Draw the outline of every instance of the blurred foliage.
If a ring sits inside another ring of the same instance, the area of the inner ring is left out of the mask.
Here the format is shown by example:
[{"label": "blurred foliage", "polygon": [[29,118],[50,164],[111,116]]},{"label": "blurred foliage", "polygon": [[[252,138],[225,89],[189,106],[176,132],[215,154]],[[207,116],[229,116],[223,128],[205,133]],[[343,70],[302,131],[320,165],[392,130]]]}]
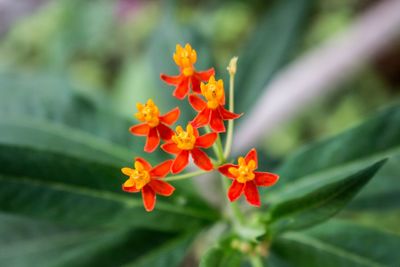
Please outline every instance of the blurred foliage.
[{"label": "blurred foliage", "polygon": [[[139,195],[128,195],[120,191],[122,180],[119,169],[123,164],[129,164],[134,156],[142,155],[143,139],[131,137],[127,129],[134,122],[135,102],[153,98],[164,112],[179,102],[170,96],[172,89],[159,81],[159,73],[176,74],[178,70],[170,59],[176,44],[190,42],[199,54],[198,70],[214,66],[227,85],[225,67],[231,56],[240,55],[236,94],[239,111],[247,111],[274,75],[302,53],[314,47],[349,25],[360,10],[373,1],[352,0],[348,1],[319,0],[251,1],[106,1],[57,0],[48,2],[34,13],[18,21],[0,41],[0,266],[178,266],[183,262],[190,266],[196,265],[204,251],[197,252],[193,241],[203,234],[212,233],[217,244],[205,242],[200,247],[209,249],[201,261],[202,266],[241,266],[248,257],[243,249],[256,249],[256,238],[264,238],[271,250],[267,262],[273,266],[365,266],[377,264],[389,266],[399,260],[396,250],[400,243],[398,186],[399,152],[399,106],[395,105],[365,120],[369,116],[399,95],[398,85],[389,84],[382,65],[371,62],[356,76],[339,85],[340,89],[312,105],[294,120],[285,125],[263,143],[260,158],[275,156],[282,158],[299,146],[322,137],[333,136],[305,146],[288,156],[277,169],[282,178],[281,184],[262,193],[269,209],[247,219],[258,227],[255,232],[245,228],[238,236],[222,231],[215,235],[211,226],[223,217],[199,194],[198,186],[190,181],[176,182],[177,192],[171,199],[160,198],[155,212],[148,214],[143,209]],[[166,158],[163,152],[146,156],[154,163]],[[193,117],[193,110],[186,104],[181,121]],[[386,157],[391,157],[385,165],[373,164]],[[243,241],[244,247],[231,246],[237,240]]]}]

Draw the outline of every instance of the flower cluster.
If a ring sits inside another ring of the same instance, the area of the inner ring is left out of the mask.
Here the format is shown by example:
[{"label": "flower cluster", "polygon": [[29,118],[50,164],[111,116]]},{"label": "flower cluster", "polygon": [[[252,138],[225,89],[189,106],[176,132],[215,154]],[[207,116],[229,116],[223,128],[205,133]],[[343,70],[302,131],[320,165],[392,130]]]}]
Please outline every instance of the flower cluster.
[{"label": "flower cluster", "polygon": [[[122,168],[122,173],[129,177],[121,188],[125,191],[131,193],[142,192],[144,206],[147,211],[153,211],[156,200],[156,195],[169,196],[174,192],[175,188],[167,182],[169,173],[178,174],[188,166],[190,156],[196,166],[205,171],[219,170],[221,174],[233,180],[228,192],[229,201],[237,200],[243,192],[248,202],[255,206],[260,206],[260,200],[257,186],[271,186],[279,179],[278,175],[270,173],[256,171],[258,163],[256,150],[252,149],[245,158],[239,157],[238,165],[230,164],[221,165],[225,160],[223,152],[218,154],[219,162],[212,160],[204,150],[213,146],[219,141],[219,134],[226,132],[224,121],[238,119],[241,115],[233,112],[233,104],[229,109],[225,109],[225,94],[223,80],[215,80],[215,72],[213,68],[203,71],[197,71],[194,66],[197,60],[197,52],[188,43],[184,47],[177,45],[173,58],[180,71],[179,75],[173,76],[161,74],[161,79],[168,84],[174,86],[173,96],[181,100],[188,96],[189,103],[198,114],[184,127],[178,125],[174,131],[170,128],[179,118],[181,110],[177,107],[162,115],[156,104],[150,98],[145,104],[137,103],[138,112],[134,115],[141,123],[130,128],[132,135],[145,136],[146,140],[144,151],[149,153],[155,151],[163,139],[161,149],[174,156],[174,160],[167,160],[153,167],[142,158],[136,158],[134,162],[134,168]],[[227,69],[232,76],[236,71],[236,64]],[[204,127],[206,133],[201,135],[198,130]],[[176,181],[178,176],[174,176]]]}]

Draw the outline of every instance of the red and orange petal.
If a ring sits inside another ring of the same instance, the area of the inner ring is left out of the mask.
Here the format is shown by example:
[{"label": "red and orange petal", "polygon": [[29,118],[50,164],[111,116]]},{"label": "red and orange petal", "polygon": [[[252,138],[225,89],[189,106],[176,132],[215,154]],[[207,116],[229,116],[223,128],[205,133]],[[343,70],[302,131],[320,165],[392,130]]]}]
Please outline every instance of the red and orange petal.
[{"label": "red and orange petal", "polygon": [[172,165],[171,169],[171,173],[175,174],[179,173],[185,169],[189,162],[189,151],[187,150],[181,150],[177,156],[176,157]]},{"label": "red and orange petal", "polygon": [[201,93],[200,86],[201,81],[208,81],[209,79],[215,72],[213,68],[210,68],[209,70],[197,72],[195,70],[191,76],[186,76],[182,73],[176,76],[170,76],[165,74],[161,74],[160,77],[164,82],[170,85],[174,85],[175,89],[172,95],[181,100],[185,98],[189,92],[191,87],[193,92],[197,93]]},{"label": "red and orange petal", "polygon": [[[225,176],[233,180],[233,181],[228,191],[228,197],[230,201],[234,201],[240,197],[244,193],[247,201],[252,205],[259,207],[261,203],[257,187],[258,186],[272,186],[278,181],[279,177],[277,174],[266,172],[261,172],[253,171],[254,175],[255,175],[253,180],[250,180],[244,183],[238,182],[236,177],[228,170],[231,168],[239,168],[239,165],[233,164],[225,164],[218,168],[219,172]],[[254,148],[247,153],[244,159],[247,165],[252,159],[256,164],[255,168],[259,167],[258,166],[258,159],[257,152]]]},{"label": "red and orange petal", "polygon": [[226,131],[225,126],[223,121],[226,120],[237,119],[242,115],[231,112],[227,110],[221,105],[215,109],[208,108],[206,102],[196,95],[189,95],[189,101],[191,105],[195,110],[199,112],[192,122],[193,126],[197,128],[204,126],[209,125],[213,131],[220,133]]},{"label": "red and orange petal", "polygon": [[160,122],[157,126],[151,127],[146,123],[144,123],[133,126],[129,129],[132,134],[140,136],[147,136],[146,143],[144,149],[147,152],[153,152],[157,148],[159,144],[161,139],[165,141],[169,141],[174,133],[167,125],[171,125],[175,123],[179,118],[180,112],[179,108],[176,108],[161,116],[159,116]]},{"label": "red and orange petal", "polygon": [[147,185],[142,188],[142,197],[144,206],[146,210],[147,211],[149,212],[153,210],[155,206],[156,199],[156,195],[154,191],[150,186]]},{"label": "red and orange petal", "polygon": [[171,185],[168,183],[161,180],[153,179],[150,182],[142,188],[142,198],[145,209],[149,212],[153,210],[155,206],[156,200],[156,195],[169,196],[174,192],[175,188]]},{"label": "red and orange petal", "polygon": [[146,211],[153,211],[156,201],[156,195],[169,196],[174,192],[175,188],[166,182],[159,179],[166,176],[170,171],[173,160],[168,160],[163,162],[154,167],[151,166],[147,161],[142,158],[137,157],[134,161],[139,161],[143,166],[145,170],[149,172],[151,178],[150,182],[143,187],[142,190],[137,189],[135,186],[129,187],[122,186],[122,188],[125,192],[134,193],[142,191],[142,197],[144,205]]},{"label": "red and orange petal", "polygon": [[190,153],[192,157],[195,164],[200,168],[206,171],[210,171],[213,169],[213,165],[210,159],[206,153],[200,149],[198,148],[194,148],[194,149],[190,151]]},{"label": "red and orange petal", "polygon": [[195,146],[198,147],[204,148],[208,148],[212,146],[216,140],[218,136],[217,133],[209,133],[204,135],[203,135],[196,138]]},{"label": "red and orange petal", "polygon": [[171,168],[171,166],[173,162],[172,160],[167,160],[163,162],[154,167],[150,170],[150,174],[152,178],[162,178],[166,176],[169,172]]},{"label": "red and orange petal", "polygon": [[258,207],[261,205],[259,194],[256,184],[252,181],[248,181],[245,183],[241,183],[236,180],[234,180],[231,185],[228,191],[228,197],[231,202],[237,200],[244,192],[246,200],[252,205]]},{"label": "red and orange petal", "polygon": [[180,109],[177,107],[175,108],[163,115],[159,116],[160,121],[165,124],[170,126],[174,124],[178,119],[180,114]]},{"label": "red and orange petal", "polygon": [[274,185],[278,180],[279,179],[279,175],[273,173],[265,172],[253,172],[255,173],[255,177],[254,181],[257,186],[262,186],[266,187]]},{"label": "red and orange petal", "polygon": [[213,169],[213,165],[210,159],[206,153],[205,152],[198,148],[194,148],[191,150],[181,150],[175,159],[172,165],[171,169],[171,173],[175,174],[179,173],[185,169],[189,162],[189,156],[190,154],[192,158],[194,163],[201,169],[205,170],[206,171],[210,171]]},{"label": "red and orange petal", "polygon": [[255,164],[255,169],[259,168],[258,167],[258,157],[257,152],[255,148],[254,148],[250,150],[245,157],[245,161],[247,165],[252,159],[254,161],[256,165]]}]

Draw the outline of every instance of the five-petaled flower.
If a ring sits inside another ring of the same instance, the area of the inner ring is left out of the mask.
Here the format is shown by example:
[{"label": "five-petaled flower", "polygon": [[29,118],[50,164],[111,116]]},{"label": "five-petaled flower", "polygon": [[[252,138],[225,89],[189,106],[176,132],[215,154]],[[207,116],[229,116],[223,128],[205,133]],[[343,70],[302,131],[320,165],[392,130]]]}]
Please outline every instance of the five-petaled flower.
[{"label": "five-petaled flower", "polygon": [[231,202],[239,198],[243,192],[248,202],[252,205],[256,206],[260,206],[260,199],[258,190],[256,186],[271,186],[275,184],[280,177],[276,174],[265,172],[260,172],[254,171],[258,168],[257,166],[258,164],[257,153],[255,149],[252,149],[246,156],[245,158],[241,157],[238,160],[238,165],[232,164],[226,164],[219,167],[218,170],[224,175],[233,180],[228,192],[228,197]]},{"label": "five-petaled flower", "polygon": [[127,192],[133,193],[141,191],[144,205],[146,211],[152,211],[154,208],[156,200],[156,194],[164,196],[169,196],[174,192],[175,188],[166,182],[161,180],[161,178],[165,177],[169,172],[172,164],[172,160],[168,160],[154,167],[151,166],[148,162],[141,158],[136,158],[134,164],[134,169],[126,167],[121,169],[122,173],[130,177],[126,180],[122,187],[123,190]]},{"label": "five-petaled flower", "polygon": [[205,71],[195,71],[194,65],[197,60],[197,55],[195,50],[187,43],[184,48],[178,44],[176,47],[176,51],[173,56],[173,59],[178,67],[180,68],[180,74],[176,76],[170,76],[163,74],[160,76],[163,81],[170,85],[174,85],[176,87],[173,93],[174,96],[179,99],[184,99],[188,93],[191,86],[193,92],[200,93],[200,81],[208,81],[210,76],[214,75],[214,70],[215,69],[211,68]]},{"label": "five-petaled flower", "polygon": [[195,110],[199,112],[192,122],[193,126],[197,128],[204,126],[209,124],[212,130],[216,132],[225,132],[224,120],[228,120],[240,118],[241,114],[236,114],[231,112],[224,108],[225,102],[225,98],[224,87],[222,79],[216,81],[214,76],[211,76],[207,84],[201,83],[201,93],[207,101],[202,100],[199,96],[193,94],[189,96],[189,101],[192,106]]},{"label": "five-petaled flower", "polygon": [[195,164],[200,168],[204,170],[209,171],[213,169],[213,165],[210,159],[206,153],[199,148],[207,148],[211,147],[214,143],[217,137],[217,133],[209,133],[202,136],[199,136],[198,130],[190,124],[188,124],[185,132],[181,126],[176,127],[176,133],[171,139],[171,141],[166,143],[161,146],[162,149],[168,153],[177,155],[173,163],[171,168],[171,172],[175,174],[181,172],[188,164],[189,158],[189,154],[191,155]]},{"label": "five-petaled flower", "polygon": [[137,108],[139,112],[134,115],[140,121],[144,123],[133,126],[130,128],[130,132],[135,135],[147,136],[146,143],[144,149],[147,152],[151,152],[155,150],[160,142],[160,138],[166,141],[170,140],[174,133],[167,125],[172,125],[178,120],[180,112],[179,108],[175,108],[165,114],[160,116],[160,112],[158,107],[154,103],[150,98],[145,105],[137,102]]}]

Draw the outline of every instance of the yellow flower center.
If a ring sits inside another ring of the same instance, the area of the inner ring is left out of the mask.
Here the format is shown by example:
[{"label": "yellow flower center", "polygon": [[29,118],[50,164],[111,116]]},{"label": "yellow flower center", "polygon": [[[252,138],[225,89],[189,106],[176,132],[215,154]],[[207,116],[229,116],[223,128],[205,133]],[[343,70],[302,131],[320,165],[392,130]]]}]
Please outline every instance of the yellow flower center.
[{"label": "yellow flower center", "polygon": [[142,189],[145,185],[149,183],[151,179],[149,173],[139,161],[135,161],[134,166],[136,167],[132,171],[128,180],[125,184],[127,186],[135,186],[138,190]]},{"label": "yellow flower center", "polygon": [[142,103],[137,103],[137,108],[139,112],[135,114],[135,117],[139,120],[143,122],[147,122],[150,127],[156,127],[159,123],[159,113],[160,113],[158,108],[150,98],[145,105],[141,104]]},{"label": "yellow flower center", "polygon": [[256,168],[256,163],[254,160],[250,160],[247,164],[243,157],[238,158],[238,167],[230,167],[228,171],[234,176],[235,176],[237,181],[241,183],[245,183],[254,179],[255,177],[254,171]]},{"label": "yellow flower center", "polygon": [[222,79],[216,81],[214,76],[211,76],[208,83],[207,84],[201,83],[201,91],[202,95],[206,98],[208,108],[212,109],[216,109],[219,105],[223,105],[224,97],[224,87]]},{"label": "yellow flower center", "polygon": [[188,124],[185,132],[181,126],[176,127],[176,133],[173,137],[172,135],[172,140],[178,147],[179,148],[183,150],[192,150],[196,141],[196,138],[194,134],[194,130],[192,125]]},{"label": "yellow flower center", "polygon": [[197,60],[197,55],[195,50],[188,44],[186,44],[184,48],[180,45],[178,44],[176,47],[176,51],[173,56],[173,58],[176,64],[182,69],[182,73],[186,76],[190,76],[193,75],[194,69],[193,65],[194,65]]}]

